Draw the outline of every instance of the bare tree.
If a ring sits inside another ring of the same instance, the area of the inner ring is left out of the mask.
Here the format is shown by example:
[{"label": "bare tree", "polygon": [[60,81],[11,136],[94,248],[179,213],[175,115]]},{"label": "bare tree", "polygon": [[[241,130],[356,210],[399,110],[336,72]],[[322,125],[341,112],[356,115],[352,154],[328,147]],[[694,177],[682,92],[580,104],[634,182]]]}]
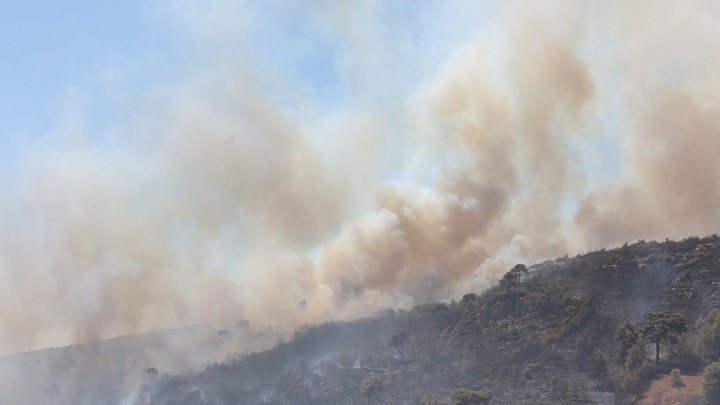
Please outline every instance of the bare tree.
[{"label": "bare tree", "polygon": [[397,352],[401,357],[401,364],[404,364],[404,345],[408,342],[409,338],[406,332],[400,331],[393,334],[390,339],[388,345],[395,348]]},{"label": "bare tree", "polygon": [[57,383],[53,383],[46,389],[46,393],[50,400],[50,405],[54,404],[55,397],[56,398],[60,396],[60,389],[58,384]]}]

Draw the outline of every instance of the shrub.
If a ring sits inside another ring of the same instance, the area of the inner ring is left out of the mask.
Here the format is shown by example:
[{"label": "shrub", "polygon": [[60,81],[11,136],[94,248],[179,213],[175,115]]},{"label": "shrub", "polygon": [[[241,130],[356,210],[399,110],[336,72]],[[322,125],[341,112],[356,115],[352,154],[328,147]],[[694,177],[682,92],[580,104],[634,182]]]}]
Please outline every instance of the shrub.
[{"label": "shrub", "polygon": [[483,405],[488,404],[492,397],[492,393],[484,390],[479,390],[477,391],[461,388],[456,390],[453,396],[455,405]]},{"label": "shrub", "polygon": [[533,362],[524,366],[522,370],[521,371],[520,375],[525,378],[532,378],[534,373],[540,368],[540,364]]},{"label": "shrub", "polygon": [[673,368],[671,372],[671,377],[672,385],[675,387],[680,387],[684,385],[681,378],[681,373],[679,368]]}]

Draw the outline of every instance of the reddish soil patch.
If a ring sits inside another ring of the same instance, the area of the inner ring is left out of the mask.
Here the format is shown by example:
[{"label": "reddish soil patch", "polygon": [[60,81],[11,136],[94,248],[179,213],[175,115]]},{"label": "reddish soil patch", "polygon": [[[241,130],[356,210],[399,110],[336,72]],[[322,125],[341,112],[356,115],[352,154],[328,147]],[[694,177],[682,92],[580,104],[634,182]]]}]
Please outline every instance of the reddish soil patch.
[{"label": "reddish soil patch", "polygon": [[682,375],[681,381],[684,385],[680,387],[673,387],[670,375],[664,375],[660,378],[652,382],[639,404],[644,405],[700,405],[704,403],[702,385],[704,379],[703,374],[696,374],[692,375]]}]

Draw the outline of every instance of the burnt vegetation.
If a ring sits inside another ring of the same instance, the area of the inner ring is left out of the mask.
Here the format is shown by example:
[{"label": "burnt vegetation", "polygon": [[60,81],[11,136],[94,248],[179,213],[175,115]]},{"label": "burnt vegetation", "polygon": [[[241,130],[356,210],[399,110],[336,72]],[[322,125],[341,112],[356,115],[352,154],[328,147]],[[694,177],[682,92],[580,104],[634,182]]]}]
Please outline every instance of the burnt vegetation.
[{"label": "burnt vegetation", "polygon": [[674,383],[681,384],[683,375],[700,372],[705,366],[714,373],[706,383],[707,398],[720,397],[717,361],[720,353],[720,237],[715,235],[704,238],[691,238],[681,241],[645,242],[553,260],[527,267],[521,265],[510,269],[499,285],[484,292],[467,292],[459,302],[432,302],[409,309],[387,309],[367,318],[351,322],[331,322],[299,329],[290,340],[266,351],[238,355],[200,371],[176,375],[154,373],[134,399],[137,405],[335,404],[635,404],[652,379],[662,375],[674,375]]}]

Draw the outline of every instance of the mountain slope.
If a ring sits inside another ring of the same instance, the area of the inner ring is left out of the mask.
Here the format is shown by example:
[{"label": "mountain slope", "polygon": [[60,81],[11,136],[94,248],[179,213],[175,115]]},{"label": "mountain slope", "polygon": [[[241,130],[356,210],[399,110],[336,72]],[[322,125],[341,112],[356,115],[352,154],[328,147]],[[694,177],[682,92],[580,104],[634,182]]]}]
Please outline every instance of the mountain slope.
[{"label": "mountain slope", "polygon": [[[384,389],[374,402],[380,404],[418,404],[427,392],[448,399],[457,388],[482,389],[493,392],[492,404],[562,404],[589,403],[604,404],[632,402],[632,393],[611,389],[597,390],[587,371],[590,357],[597,352],[614,359],[617,348],[612,336],[617,325],[625,319],[640,321],[649,310],[671,309],[685,315],[691,332],[697,329],[706,315],[720,306],[720,239],[714,235],[703,239],[697,238],[662,243],[641,241],[633,245],[550,261],[531,266],[529,275],[512,291],[496,287],[477,297],[469,296],[461,302],[425,304],[409,310],[388,310],[376,316],[350,323],[328,323],[298,331],[291,341],[264,352],[243,356],[227,363],[211,365],[204,372],[162,377],[145,387],[135,400],[137,404],[178,405],[218,404],[363,404],[369,401],[359,389],[367,376],[380,376]],[[410,338],[405,347],[405,364],[401,363],[394,348],[386,343],[395,331],[405,331]],[[676,361],[664,352],[664,362],[669,363]],[[619,372],[620,366],[612,365],[611,374]],[[660,365],[653,372],[664,370]]]}]

